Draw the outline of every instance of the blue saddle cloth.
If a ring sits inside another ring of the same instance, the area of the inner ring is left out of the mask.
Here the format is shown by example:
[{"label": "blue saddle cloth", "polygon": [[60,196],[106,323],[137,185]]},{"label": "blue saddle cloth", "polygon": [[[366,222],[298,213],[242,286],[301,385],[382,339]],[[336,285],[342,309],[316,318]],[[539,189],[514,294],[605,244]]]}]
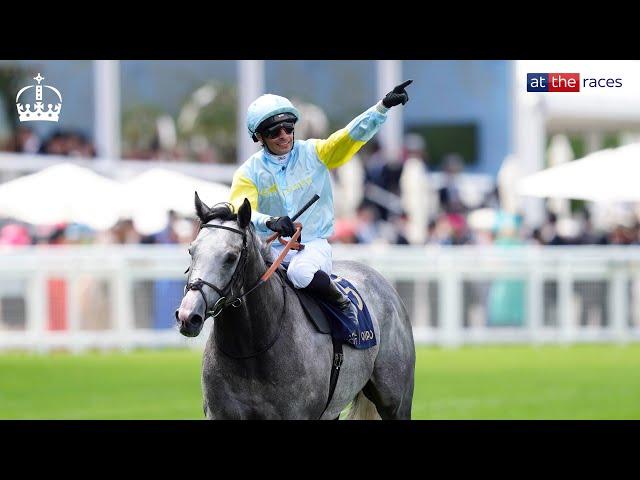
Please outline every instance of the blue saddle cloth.
[{"label": "blue saddle cloth", "polygon": [[327,317],[331,326],[331,333],[333,337],[357,349],[367,349],[377,344],[370,314],[366,305],[354,286],[350,282],[343,278],[332,274],[331,277],[356,307],[358,312],[358,324],[354,324],[336,307],[320,299],[315,298],[320,307]]}]

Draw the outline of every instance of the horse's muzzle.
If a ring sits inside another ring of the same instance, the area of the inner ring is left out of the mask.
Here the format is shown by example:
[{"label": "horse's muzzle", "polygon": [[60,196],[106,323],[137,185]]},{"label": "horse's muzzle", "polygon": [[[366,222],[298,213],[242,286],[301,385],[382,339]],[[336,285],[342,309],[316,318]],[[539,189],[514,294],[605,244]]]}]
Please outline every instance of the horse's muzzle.
[{"label": "horse's muzzle", "polygon": [[175,312],[176,319],[180,326],[179,330],[182,335],[189,337],[195,337],[199,334],[202,329],[204,322],[202,316],[193,311],[188,313],[185,318],[184,312],[181,312],[181,309],[177,309]]}]

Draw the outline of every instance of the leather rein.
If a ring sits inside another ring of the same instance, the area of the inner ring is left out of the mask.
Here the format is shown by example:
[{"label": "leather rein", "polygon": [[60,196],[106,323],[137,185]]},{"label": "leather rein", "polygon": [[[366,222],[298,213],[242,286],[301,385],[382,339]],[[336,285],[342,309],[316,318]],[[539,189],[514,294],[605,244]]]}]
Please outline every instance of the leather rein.
[{"label": "leather rein", "polygon": [[[281,264],[290,249],[299,250],[305,246],[297,242],[301,234],[302,226],[299,222],[295,222],[296,231],[289,241],[285,242],[277,232],[268,238],[267,242],[270,243],[277,238],[285,247],[270,267],[256,282],[248,291],[236,297],[226,298],[240,271],[243,276],[247,261],[247,235],[244,231],[234,228],[222,225],[210,224],[202,224],[199,228],[215,228],[228,230],[243,236],[243,244],[239,260],[235,270],[229,281],[224,288],[221,289],[214,285],[200,278],[186,284],[184,294],[189,290],[198,290],[201,294],[205,303],[205,316],[204,320],[210,316],[215,318],[221,314],[223,310],[231,306],[237,309],[242,303],[243,298],[255,290],[261,285],[267,281]],[[220,297],[216,302],[212,310],[209,310],[209,306],[203,291],[205,285],[211,288],[218,293]]]}]

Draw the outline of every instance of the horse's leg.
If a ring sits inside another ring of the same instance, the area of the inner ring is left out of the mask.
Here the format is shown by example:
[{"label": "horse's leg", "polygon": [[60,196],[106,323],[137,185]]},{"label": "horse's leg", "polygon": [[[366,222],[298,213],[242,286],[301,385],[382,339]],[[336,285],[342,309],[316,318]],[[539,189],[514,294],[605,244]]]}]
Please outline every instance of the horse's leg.
[{"label": "horse's leg", "polygon": [[377,381],[372,378],[363,389],[364,394],[375,406],[380,416],[384,420],[394,420],[411,419],[411,399],[413,392],[413,382],[399,389],[395,386],[391,388],[386,383]]},{"label": "horse's leg", "polygon": [[369,400],[374,403],[379,414],[382,419],[411,419],[411,413],[414,384],[415,351],[413,345],[413,341],[408,339],[402,340],[402,336],[391,335],[385,338],[395,338],[400,340],[397,344],[382,344],[375,363],[372,375],[362,391]]}]

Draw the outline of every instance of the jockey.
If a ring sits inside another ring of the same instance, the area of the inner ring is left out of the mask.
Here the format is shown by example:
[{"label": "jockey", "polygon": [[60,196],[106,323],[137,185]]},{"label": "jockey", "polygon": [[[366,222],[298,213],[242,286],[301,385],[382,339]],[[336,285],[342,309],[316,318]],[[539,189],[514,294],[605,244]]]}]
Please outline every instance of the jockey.
[{"label": "jockey", "polygon": [[[255,142],[260,142],[263,148],[243,163],[235,173],[231,187],[230,200],[237,211],[247,197],[252,207],[251,220],[260,236],[265,238],[273,231],[290,238],[296,231],[291,218],[317,193],[320,198],[299,219],[304,227],[305,249],[297,251],[290,250],[282,263],[288,263],[287,276],[296,288],[305,288],[336,306],[357,324],[357,313],[347,297],[330,278],[332,267],[331,247],[327,239],[333,234],[334,220],[333,196],[329,171],[346,163],[379,129],[386,119],[389,108],[407,102],[409,98],[405,89],[413,80],[407,80],[393,89],[379,102],[355,118],[346,126],[324,139],[294,140],[295,123],[300,119],[300,113],[287,98],[270,94],[261,95],[249,107],[247,113],[247,131]],[[284,247],[280,242],[272,242],[273,254],[278,255]]]}]

